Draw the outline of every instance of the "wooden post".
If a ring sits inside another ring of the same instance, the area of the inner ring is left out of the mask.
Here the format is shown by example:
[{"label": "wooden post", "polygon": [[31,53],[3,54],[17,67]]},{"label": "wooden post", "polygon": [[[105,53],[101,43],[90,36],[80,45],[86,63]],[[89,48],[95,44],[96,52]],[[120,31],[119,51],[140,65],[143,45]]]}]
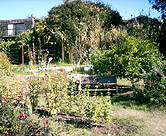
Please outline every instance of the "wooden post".
[{"label": "wooden post", "polygon": [[22,64],[24,64],[24,51],[23,42],[22,45]]},{"label": "wooden post", "polygon": [[62,38],[62,61],[64,64],[64,42]]}]

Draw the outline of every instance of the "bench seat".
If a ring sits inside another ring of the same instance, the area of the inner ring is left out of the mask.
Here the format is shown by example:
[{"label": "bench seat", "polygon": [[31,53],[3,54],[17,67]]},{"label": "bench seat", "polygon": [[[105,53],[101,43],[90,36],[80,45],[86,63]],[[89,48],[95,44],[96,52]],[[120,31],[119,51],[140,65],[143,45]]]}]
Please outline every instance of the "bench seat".
[{"label": "bench seat", "polygon": [[[79,83],[79,91],[89,90],[90,91],[109,91],[116,90],[116,93],[118,93],[118,89],[117,80],[116,76],[84,76],[86,77],[81,77]],[[100,89],[102,88],[98,89],[99,88],[93,89],[89,89],[91,88],[86,89],[82,89],[82,85],[86,85],[84,84],[88,85],[99,84],[113,84],[115,85],[115,89],[113,88],[112,90],[111,88],[105,89]]]}]

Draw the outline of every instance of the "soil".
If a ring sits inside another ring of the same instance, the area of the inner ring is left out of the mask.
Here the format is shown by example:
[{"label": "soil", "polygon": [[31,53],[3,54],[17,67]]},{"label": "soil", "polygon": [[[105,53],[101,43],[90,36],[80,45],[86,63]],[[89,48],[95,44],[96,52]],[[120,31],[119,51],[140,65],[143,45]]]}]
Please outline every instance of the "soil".
[{"label": "soil", "polygon": [[[81,117],[80,115],[72,115],[60,114],[54,118],[56,125],[61,125],[65,126],[68,125],[72,125],[76,128],[86,129],[90,134],[90,136],[97,136],[101,135],[110,136],[122,136],[123,133],[123,136],[134,133],[137,129],[136,127],[131,125],[128,123],[123,122],[119,121],[114,121],[114,119],[111,123],[107,124],[103,122],[101,122],[98,124],[93,123],[93,121],[85,117]],[[61,133],[57,136],[62,136],[65,134]],[[48,117],[47,119],[53,120],[52,119]]]}]

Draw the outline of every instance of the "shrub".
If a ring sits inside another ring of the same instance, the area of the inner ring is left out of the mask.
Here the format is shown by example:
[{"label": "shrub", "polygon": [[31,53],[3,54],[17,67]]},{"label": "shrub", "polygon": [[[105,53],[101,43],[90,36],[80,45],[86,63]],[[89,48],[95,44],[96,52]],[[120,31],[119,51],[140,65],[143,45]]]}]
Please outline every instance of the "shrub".
[{"label": "shrub", "polygon": [[[49,130],[48,126],[40,126],[40,125],[37,121],[35,122],[32,118],[32,112],[31,108],[28,104],[26,100],[23,99],[23,93],[20,92],[20,88],[22,92],[23,90],[20,83],[19,85],[15,83],[13,83],[7,84],[5,80],[3,79],[0,83],[0,135],[37,135],[37,134],[41,135],[45,135],[47,134]],[[14,79],[13,77],[11,80]],[[12,81],[7,80],[10,82]]]},{"label": "shrub", "polygon": [[28,96],[29,96],[32,107],[34,109],[39,106],[39,97],[43,96],[46,101],[46,103],[49,113],[53,115],[58,113],[58,108],[57,103],[58,99],[63,99],[67,96],[69,92],[69,88],[73,88],[73,86],[71,82],[71,79],[67,77],[67,75],[63,72],[51,71],[53,72],[46,72],[41,74],[40,76],[36,77],[29,77],[28,82],[28,87],[30,91]]},{"label": "shrub", "polygon": [[0,76],[2,77],[4,75],[9,75],[10,73],[10,63],[8,58],[6,54],[2,52],[0,52]]},{"label": "shrub", "polygon": [[[123,43],[118,46],[111,45],[111,49],[109,50],[104,50],[102,51],[98,50],[93,52],[91,58],[91,62],[94,66],[94,71],[97,73],[102,74],[106,74],[115,75],[121,78],[126,78],[133,82],[141,79],[141,75],[144,71],[149,73],[151,69],[152,70],[153,63],[158,61],[162,61],[163,56],[159,53],[158,48],[152,43],[146,40],[142,40],[134,37],[128,37]],[[156,58],[155,60],[152,58]]]},{"label": "shrub", "polygon": [[144,76],[144,90],[136,89],[134,93],[134,95],[135,99],[141,102],[144,102],[152,104],[166,105],[166,70],[166,64],[163,64],[166,62],[162,62],[164,63],[160,64],[160,67],[159,67],[155,65],[153,70],[148,73],[147,72]]},{"label": "shrub", "polygon": [[78,114],[82,116],[84,116],[90,119],[91,119],[97,123],[101,121],[103,121],[110,122],[112,118],[111,106],[111,102],[108,96],[107,98],[96,96],[90,96],[89,93],[81,93],[83,94],[73,95],[66,97],[67,98],[63,100],[59,100],[58,104],[59,106],[59,110],[67,114]]},{"label": "shrub", "polygon": [[30,77],[29,80],[28,88],[30,89],[30,93],[28,94],[33,109],[37,108],[35,107],[40,107],[41,99],[38,97],[42,97],[45,99],[45,103],[42,108],[47,108],[48,112],[52,115],[54,116],[62,112],[68,114],[78,114],[82,116],[84,116],[90,119],[92,119],[96,122],[103,120],[107,121],[105,122],[110,122],[112,117],[111,114],[111,103],[109,99],[110,98],[98,97],[90,97],[90,95],[86,93],[84,94],[78,94],[78,92],[76,92],[77,84],[72,80],[69,78],[67,76],[64,72],[50,72],[48,73],[42,73],[41,76],[37,77]]}]

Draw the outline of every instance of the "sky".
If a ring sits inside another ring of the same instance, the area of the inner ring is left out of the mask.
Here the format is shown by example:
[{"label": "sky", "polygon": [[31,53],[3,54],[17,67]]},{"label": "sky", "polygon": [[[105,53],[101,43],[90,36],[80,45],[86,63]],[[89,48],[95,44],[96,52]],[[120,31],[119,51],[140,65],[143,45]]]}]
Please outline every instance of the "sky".
[{"label": "sky", "polygon": [[[63,0],[0,0],[0,20],[4,20],[21,19],[27,18],[27,17],[32,15],[37,18],[40,19],[47,16],[48,15],[48,11],[50,11],[52,7],[57,6],[63,4]],[[130,19],[132,14],[132,17],[135,17],[141,15],[139,14],[148,15],[149,15],[150,12],[150,17],[155,18],[160,18],[160,13],[153,9],[151,7],[148,0],[90,0],[93,1],[99,1],[107,5],[107,4],[111,6],[111,9],[116,10],[119,12],[123,19]]]}]

